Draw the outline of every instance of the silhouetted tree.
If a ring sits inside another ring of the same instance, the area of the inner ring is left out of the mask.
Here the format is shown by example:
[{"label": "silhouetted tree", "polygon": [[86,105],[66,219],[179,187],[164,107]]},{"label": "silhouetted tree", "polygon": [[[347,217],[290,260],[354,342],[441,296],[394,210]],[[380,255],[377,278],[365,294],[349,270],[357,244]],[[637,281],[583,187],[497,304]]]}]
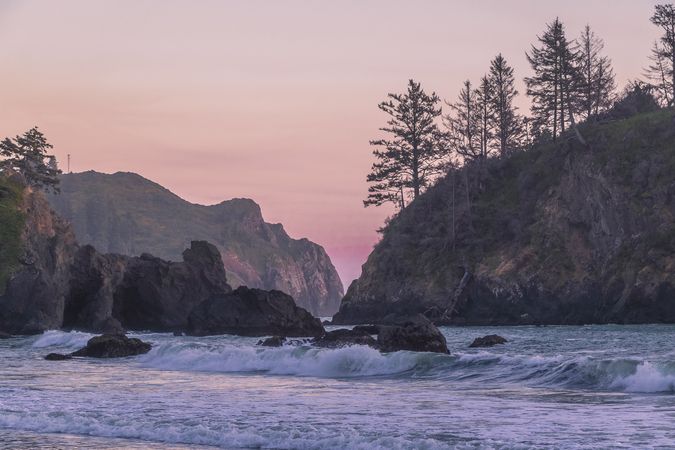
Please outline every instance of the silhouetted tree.
[{"label": "silhouetted tree", "polygon": [[540,47],[532,46],[530,53],[526,55],[535,73],[534,76],[525,78],[528,94],[533,98],[532,114],[535,121],[535,125],[541,132],[545,129],[551,131],[553,140],[565,131],[565,127],[574,123],[574,115],[576,92],[579,87],[578,52],[565,36],[564,25],[557,17],[547,28],[543,35],[539,37]]},{"label": "silhouetted tree", "polygon": [[604,43],[591,29],[587,24],[579,39],[580,55],[579,61],[580,65],[580,75],[581,79],[578,96],[579,100],[579,110],[585,119],[595,116],[611,107],[614,101],[616,88],[615,79],[610,59],[602,54]]},{"label": "silhouetted tree", "polygon": [[664,4],[660,5],[656,5],[654,13],[651,18],[651,22],[662,29],[663,33],[660,39],[661,45],[655,47],[655,51],[663,60],[666,78],[669,78],[670,91],[669,100],[669,106],[674,104],[675,100],[675,7],[671,4]]},{"label": "silhouetted tree", "polygon": [[522,120],[517,113],[517,109],[513,104],[513,100],[519,94],[516,89],[513,68],[509,66],[504,57],[500,53],[491,62],[488,78],[491,93],[489,102],[491,111],[489,117],[492,123],[492,129],[497,142],[498,150],[501,156],[507,155],[512,150],[519,146],[522,139],[523,130],[522,125]]},{"label": "silhouetted tree", "polygon": [[12,139],[6,138],[0,142],[0,155],[4,158],[1,165],[3,170],[11,170],[22,174],[30,186],[47,190],[58,192],[59,176],[61,172],[57,166],[55,157],[47,152],[54,147],[49,144],[44,136],[35,126],[23,134]]},{"label": "silhouetted tree", "polygon": [[435,121],[441,114],[441,108],[437,106],[441,99],[434,93],[427,95],[419,83],[409,80],[406,94],[388,94],[388,100],[379,104],[379,108],[390,117],[386,127],[379,129],[391,135],[388,139],[372,140],[370,144],[379,148],[372,152],[377,160],[372,167],[372,171],[366,179],[370,184],[368,197],[364,202],[364,206],[374,205],[378,206],[387,202],[392,202],[401,208],[405,206],[406,190],[411,191],[413,198],[417,197],[439,171],[442,150],[440,143],[442,135]]},{"label": "silhouetted tree", "polygon": [[490,153],[490,146],[494,137],[492,127],[493,120],[492,115],[491,101],[492,95],[492,86],[486,74],[481,79],[479,87],[476,90],[476,100],[478,112],[478,130],[480,138],[480,151],[482,159],[487,159]]},{"label": "silhouetted tree", "polygon": [[656,97],[661,106],[666,106],[671,105],[673,88],[672,87],[672,83],[668,73],[668,62],[663,55],[663,51],[658,42],[654,42],[651,53],[650,58],[651,63],[646,70],[646,77],[650,80],[656,94]]},{"label": "silhouetted tree", "polygon": [[450,108],[451,112],[444,117],[450,149],[463,160],[476,160],[486,157],[482,150],[480,114],[479,105],[477,101],[477,93],[472,87],[471,83],[468,79],[463,85],[458,96],[458,100],[454,103],[445,102]]}]

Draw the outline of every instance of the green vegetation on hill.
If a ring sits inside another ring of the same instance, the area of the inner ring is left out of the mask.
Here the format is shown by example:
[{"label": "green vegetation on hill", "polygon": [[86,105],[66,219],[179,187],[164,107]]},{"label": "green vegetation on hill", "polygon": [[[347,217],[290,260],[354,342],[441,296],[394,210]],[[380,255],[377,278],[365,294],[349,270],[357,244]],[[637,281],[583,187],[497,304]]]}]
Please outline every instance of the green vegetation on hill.
[{"label": "green vegetation on hill", "polygon": [[21,236],[25,221],[25,217],[20,208],[22,203],[23,195],[23,188],[17,183],[0,174],[0,296],[4,292],[7,281],[18,266],[22,248]]}]

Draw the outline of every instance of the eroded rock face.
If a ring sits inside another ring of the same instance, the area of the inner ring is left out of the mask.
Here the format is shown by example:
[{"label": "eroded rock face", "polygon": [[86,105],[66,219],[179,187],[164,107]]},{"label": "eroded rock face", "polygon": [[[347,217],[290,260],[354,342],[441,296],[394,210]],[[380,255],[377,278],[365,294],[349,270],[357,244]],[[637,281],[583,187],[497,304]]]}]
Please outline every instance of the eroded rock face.
[{"label": "eroded rock face", "polygon": [[59,328],[62,324],[64,307],[68,290],[68,281],[70,274],[70,267],[77,249],[74,235],[66,222],[61,219],[53,212],[42,194],[29,188],[24,188],[20,211],[25,219],[23,231],[20,237],[22,250],[16,269],[4,289],[0,288],[0,292],[4,292],[0,297],[0,329],[13,334],[34,334],[50,329]]},{"label": "eroded rock face", "polygon": [[85,347],[72,353],[70,356],[104,358],[113,358],[133,356],[148,353],[153,346],[136,338],[130,338],[120,334],[114,335],[103,335],[94,337],[90,339]]},{"label": "eroded rock face", "polygon": [[279,291],[266,291],[244,287],[240,287],[230,293],[215,296],[201,303],[193,309],[188,318],[187,333],[193,335],[202,336],[207,335],[230,334],[249,336],[263,336],[276,335],[292,337],[319,336],[323,334],[324,330],[319,319],[315,318],[307,311],[295,305],[292,297]]}]

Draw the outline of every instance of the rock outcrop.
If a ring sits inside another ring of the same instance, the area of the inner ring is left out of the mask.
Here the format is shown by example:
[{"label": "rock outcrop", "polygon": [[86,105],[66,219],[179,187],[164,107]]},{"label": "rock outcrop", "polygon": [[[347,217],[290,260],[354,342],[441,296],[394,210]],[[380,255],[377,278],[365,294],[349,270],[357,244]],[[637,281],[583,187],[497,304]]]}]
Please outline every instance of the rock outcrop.
[{"label": "rock outcrop", "polygon": [[672,110],[663,110],[627,118],[579,125],[579,137],[573,131],[554,142],[544,143],[504,159],[491,159],[481,167],[471,165],[441,180],[387,223],[382,238],[363,267],[362,275],[350,286],[333,323],[385,323],[394,316],[422,313],[437,323],[462,324],[554,324],[675,322],[675,122]]},{"label": "rock outcrop", "polygon": [[69,270],[77,248],[75,238],[69,226],[53,212],[42,194],[25,187],[25,183],[19,175],[2,176],[0,182],[0,251],[4,285],[0,286],[0,329],[13,334],[30,334],[61,326],[68,288]]},{"label": "rock outcrop", "polygon": [[384,325],[380,327],[377,342],[378,348],[384,352],[391,352],[404,350],[422,352],[449,353],[446,340],[438,328],[425,317],[421,315],[417,315],[404,322],[397,325]]},{"label": "rock outcrop", "polygon": [[104,358],[113,358],[133,356],[144,354],[150,351],[152,347],[151,344],[144,342],[137,338],[130,338],[122,334],[105,334],[103,335],[94,337],[89,340],[85,347],[70,354],[69,356]]},{"label": "rock outcrop", "polygon": [[474,348],[479,347],[490,347],[501,344],[505,344],[507,341],[506,339],[496,334],[488,335],[483,337],[479,337],[475,339],[468,347]]},{"label": "rock outcrop", "polygon": [[339,329],[327,332],[326,334],[316,339],[313,343],[315,346],[327,348],[338,348],[353,345],[366,345],[374,348],[378,348],[377,340],[373,338],[370,331],[356,328],[354,329]]},{"label": "rock outcrop", "polygon": [[242,286],[228,294],[214,296],[202,302],[193,309],[188,318],[187,333],[193,335],[199,336],[223,334],[231,334],[249,336],[262,336],[277,335],[291,337],[318,336],[323,334],[324,330],[319,319],[315,318],[305,310],[296,306],[291,296],[279,291],[265,291],[258,289],[251,289]]},{"label": "rock outcrop", "polygon": [[162,187],[136,174],[128,173],[103,174],[91,171],[82,173],[62,175],[61,194],[50,196],[49,200],[57,212],[72,223],[78,240],[84,244],[90,244],[103,253],[113,253],[134,256],[147,252],[164,259],[178,260],[184,248],[193,240],[204,240],[214,243],[222,255],[231,286],[243,285],[269,290],[280,290],[293,296],[298,305],[318,316],[331,315],[336,311],[343,294],[342,284],[330,259],[322,247],[306,239],[291,239],[280,224],[269,224],[264,221],[259,206],[250,199],[233,199],[210,207],[189,203]]},{"label": "rock outcrop", "polygon": [[276,334],[314,336],[324,333],[320,322],[305,310],[296,306],[292,297],[278,291],[265,291],[240,287],[234,294],[228,283],[220,253],[215,246],[204,241],[193,241],[183,253],[181,262],[166,261],[148,254],[132,257],[115,254],[101,254],[89,245],[79,247],[68,224],[58,218],[40,192],[35,192],[14,176],[0,175],[0,215],[0,262],[0,281],[4,281],[0,297],[0,329],[15,334],[34,334],[50,329],[66,328],[120,335],[127,329],[183,332],[189,328],[189,318],[195,332],[212,334],[218,332],[240,334]]}]

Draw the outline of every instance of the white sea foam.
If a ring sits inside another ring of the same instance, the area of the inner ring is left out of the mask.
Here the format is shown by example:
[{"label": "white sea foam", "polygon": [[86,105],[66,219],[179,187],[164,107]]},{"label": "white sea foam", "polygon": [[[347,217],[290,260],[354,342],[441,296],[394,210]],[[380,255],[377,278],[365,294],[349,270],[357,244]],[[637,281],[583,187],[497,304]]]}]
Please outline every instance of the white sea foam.
[{"label": "white sea foam", "polygon": [[11,413],[0,416],[0,428],[36,431],[43,433],[65,433],[103,437],[137,439],[154,442],[215,446],[229,448],[325,449],[386,450],[408,449],[433,450],[450,448],[449,446],[433,439],[418,439],[414,442],[402,437],[380,436],[364,436],[356,430],[345,428],[339,433],[318,430],[309,427],[298,430],[282,430],[262,429],[252,426],[239,428],[225,423],[214,427],[203,424],[153,424],[116,415],[95,416],[72,413],[44,413],[22,414]]},{"label": "white sea foam", "polygon": [[67,332],[56,330],[49,330],[40,335],[35,342],[33,342],[32,347],[36,348],[53,347],[59,347],[78,348],[86,345],[87,341],[93,337],[93,334],[75,331]]},{"label": "white sea foam", "polygon": [[277,348],[271,348],[227,346],[212,348],[187,344],[166,344],[157,347],[139,361],[145,366],[169,370],[185,370],[228,373],[241,372],[265,372],[270,374],[327,377],[347,377],[389,375],[405,372],[415,368],[422,359],[429,358],[429,355],[410,352],[400,352],[385,354],[366,346],[353,346],[336,349],[324,349],[288,346]]},{"label": "white sea foam", "polygon": [[644,393],[675,392],[675,374],[667,372],[664,368],[660,368],[649,362],[641,362],[636,368],[633,374],[626,376],[617,376],[611,384],[611,388],[622,390],[627,392]]}]

